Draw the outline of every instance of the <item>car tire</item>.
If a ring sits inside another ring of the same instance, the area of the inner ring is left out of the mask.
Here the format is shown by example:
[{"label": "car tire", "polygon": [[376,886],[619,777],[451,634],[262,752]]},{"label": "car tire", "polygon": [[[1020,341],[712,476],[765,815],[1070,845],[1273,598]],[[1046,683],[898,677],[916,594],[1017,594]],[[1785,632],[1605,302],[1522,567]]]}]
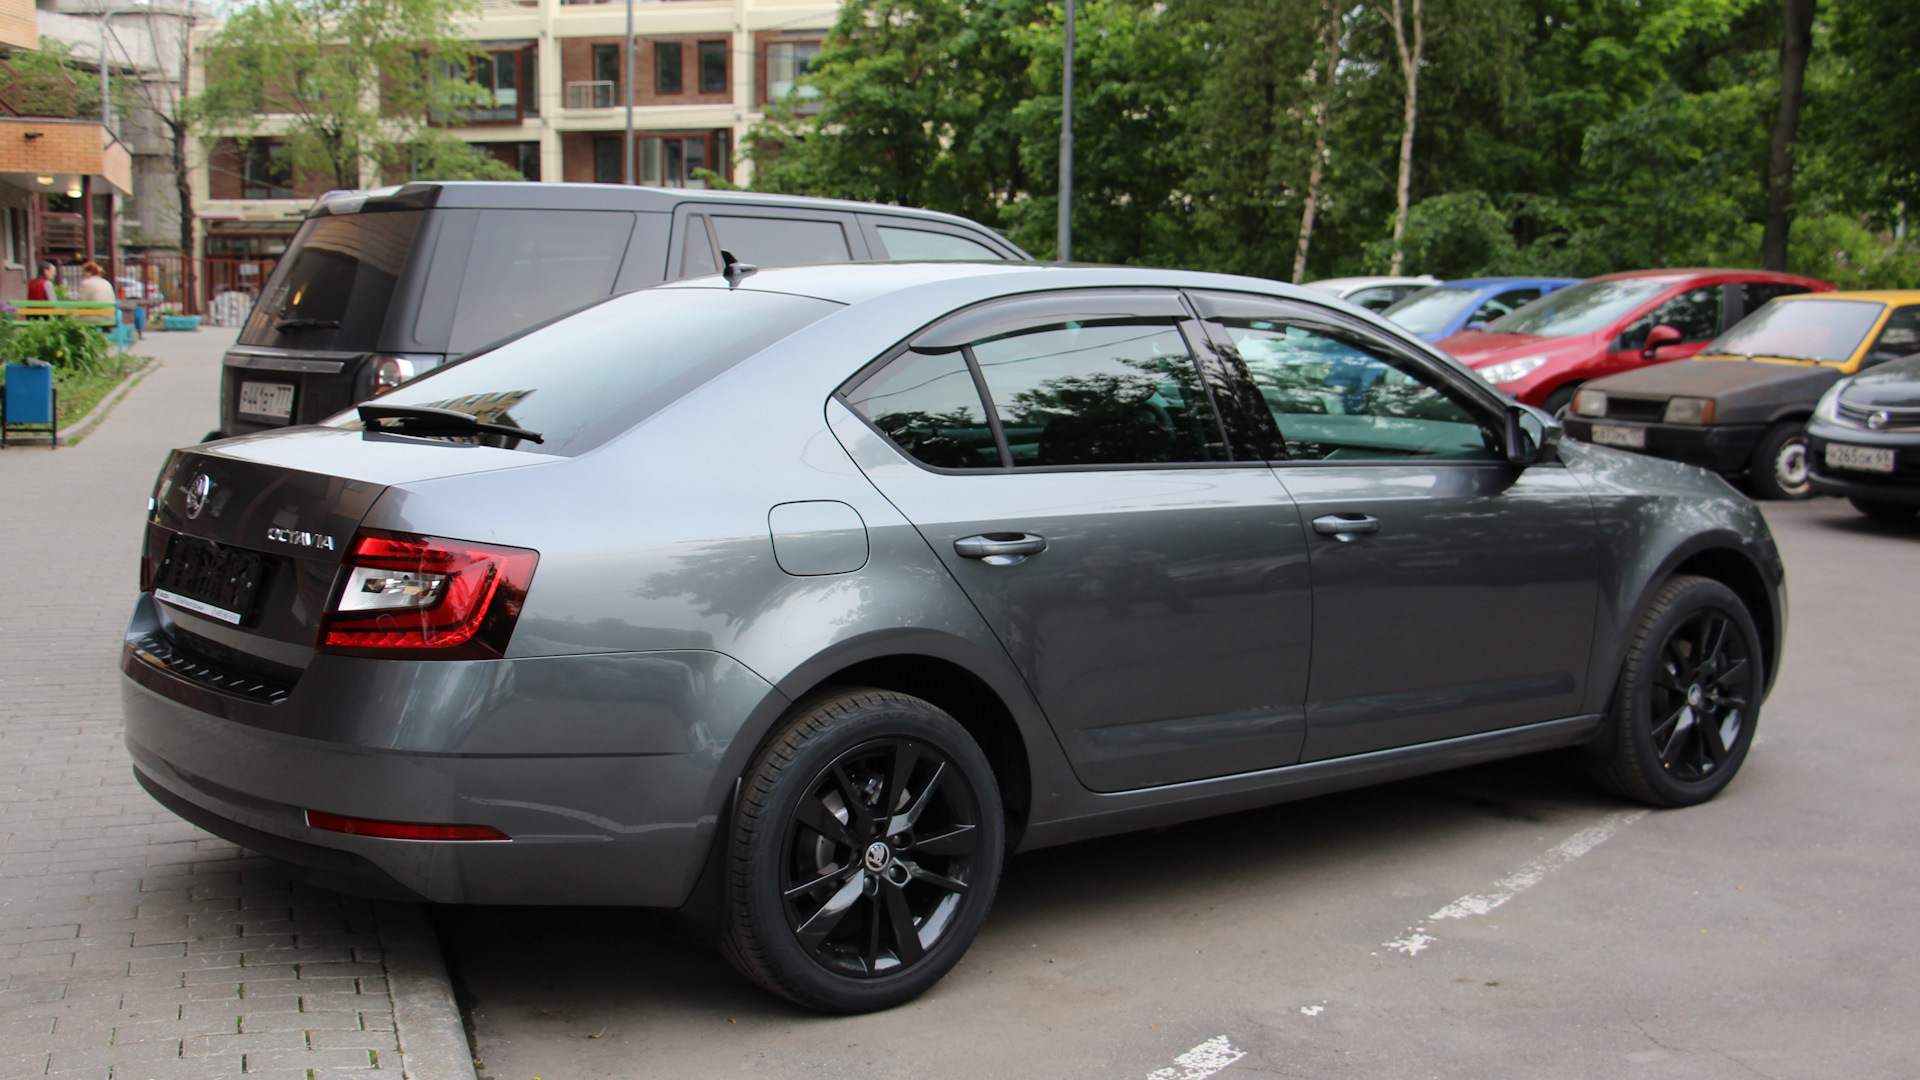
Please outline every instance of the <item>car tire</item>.
[{"label": "car tire", "polygon": [[1920,513],[1920,505],[1894,503],[1850,497],[1848,501],[1858,512],[1874,520],[1888,522],[1908,522]]},{"label": "car tire", "polygon": [[1765,681],[1759,633],[1744,603],[1727,586],[1708,578],[1679,574],[1661,586],[1634,629],[1609,714],[1611,754],[1593,776],[1604,787],[1622,796],[1659,807],[1691,806],[1712,799],[1734,779],[1751,746]]},{"label": "car tire", "polygon": [[1563,385],[1557,388],[1546,397],[1541,408],[1556,419],[1564,419],[1565,415],[1582,384],[1577,382]]},{"label": "car tire", "polygon": [[1802,500],[1814,495],[1809,477],[1807,432],[1804,421],[1794,420],[1777,423],[1763,434],[1749,462],[1750,483],[1759,498],[1775,500]]},{"label": "car tire", "polygon": [[864,1013],[911,1001],[943,977],[968,949],[992,904],[1004,860],[1004,813],[994,773],[979,746],[952,716],[922,699],[887,691],[852,688],[807,700],[770,736],[743,777],[731,830],[722,952],[750,980],[801,1005],[828,1013]]}]

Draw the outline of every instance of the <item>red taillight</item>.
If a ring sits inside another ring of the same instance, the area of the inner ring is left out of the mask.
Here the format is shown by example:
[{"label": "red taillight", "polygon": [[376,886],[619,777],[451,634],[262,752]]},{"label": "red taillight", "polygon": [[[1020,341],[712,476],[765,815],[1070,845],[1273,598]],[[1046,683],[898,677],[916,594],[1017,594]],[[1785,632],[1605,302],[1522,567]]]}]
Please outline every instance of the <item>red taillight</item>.
[{"label": "red taillight", "polygon": [[313,828],[354,835],[403,840],[464,841],[507,841],[512,837],[489,826],[400,823],[360,819],[310,810],[305,810],[306,824]]},{"label": "red taillight", "polygon": [[362,529],[355,537],[342,564],[343,578],[323,621],[318,649],[328,652],[421,658],[492,659],[503,657],[539,558],[536,551],[416,535]]}]

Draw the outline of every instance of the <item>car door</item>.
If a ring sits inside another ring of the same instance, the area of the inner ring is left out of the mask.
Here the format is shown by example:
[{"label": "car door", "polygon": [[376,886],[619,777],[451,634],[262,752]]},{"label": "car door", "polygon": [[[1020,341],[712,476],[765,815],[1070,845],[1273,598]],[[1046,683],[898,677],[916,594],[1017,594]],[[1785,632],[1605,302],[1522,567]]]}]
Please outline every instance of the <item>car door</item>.
[{"label": "car door", "polygon": [[1303,761],[1333,758],[1575,715],[1583,699],[1597,593],[1597,533],[1591,501],[1559,464],[1513,467],[1501,453],[1505,403],[1467,376],[1384,336],[1360,321],[1316,305],[1227,293],[1195,293],[1219,354],[1230,359],[1271,423],[1273,473],[1300,509],[1310,554],[1314,620]]},{"label": "car door", "polygon": [[982,613],[1031,687],[1083,783],[1099,791],[1126,790],[1292,764],[1301,748],[1311,618],[1305,543],[1297,512],[1264,463],[1229,451],[1213,403],[1223,388],[1204,377],[1194,355],[1192,322],[1177,292],[1048,293],[973,309],[932,328],[842,390],[836,428],[851,446],[870,426],[899,450],[881,461],[856,453],[873,482],[919,530]]},{"label": "car door", "polygon": [[[1653,364],[1688,358],[1697,353],[1726,327],[1729,304],[1738,307],[1737,286],[1722,284],[1688,285],[1667,296],[1626,324],[1609,344],[1603,370],[1592,373],[1589,379]],[[1671,326],[1681,333],[1680,341],[1657,348],[1650,357],[1642,354],[1652,328],[1662,325]]]}]

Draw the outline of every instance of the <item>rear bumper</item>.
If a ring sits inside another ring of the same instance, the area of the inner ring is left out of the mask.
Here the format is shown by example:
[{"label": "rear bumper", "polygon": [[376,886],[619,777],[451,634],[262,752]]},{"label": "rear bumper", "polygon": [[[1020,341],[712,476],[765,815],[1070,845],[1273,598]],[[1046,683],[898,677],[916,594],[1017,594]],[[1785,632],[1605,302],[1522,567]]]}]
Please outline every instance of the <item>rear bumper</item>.
[{"label": "rear bumper", "polygon": [[[695,651],[410,664],[319,656],[284,699],[271,704],[212,689],[138,658],[131,643],[122,664],[126,740],[141,782],[175,813],[247,848],[313,869],[315,882],[344,891],[456,903],[680,906],[694,886],[731,793],[733,735],[785,702],[769,684],[723,654]],[[378,821],[492,826],[513,839],[488,842],[401,841],[350,835],[308,827],[306,809]]]},{"label": "rear bumper", "polygon": [[1747,470],[1752,454],[1767,426],[1763,424],[1739,424],[1703,426],[1605,419],[1599,420],[1569,416],[1564,419],[1565,430],[1570,436],[1585,442],[1593,442],[1592,433],[1595,424],[1644,430],[1646,442],[1644,448],[1631,448],[1638,452],[1695,465],[1724,474],[1740,473]]}]

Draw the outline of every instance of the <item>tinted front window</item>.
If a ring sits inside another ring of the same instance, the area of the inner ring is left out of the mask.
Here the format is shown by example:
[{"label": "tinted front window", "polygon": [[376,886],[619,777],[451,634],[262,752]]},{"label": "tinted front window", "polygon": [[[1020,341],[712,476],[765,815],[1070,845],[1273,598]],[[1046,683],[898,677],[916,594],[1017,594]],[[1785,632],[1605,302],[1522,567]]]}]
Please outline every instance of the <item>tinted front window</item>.
[{"label": "tinted front window", "polygon": [[928,465],[943,468],[999,468],[1003,462],[965,357],[959,350],[934,354],[908,352],[859,385],[847,398],[848,405],[879,428],[906,453]]},{"label": "tinted front window", "polygon": [[425,212],[406,210],[322,217],[304,222],[286,257],[281,260],[239,338],[241,344],[325,350],[363,351],[375,349],[399,275]]},{"label": "tinted front window", "polygon": [[1795,284],[1766,282],[1751,282],[1743,285],[1745,300],[1745,311],[1751,313],[1756,311],[1767,302],[1784,296],[1804,294],[1813,291],[1805,286]]},{"label": "tinted front window", "polygon": [[1863,359],[1863,366],[1882,363],[1920,352],[1920,304],[1896,309],[1888,318],[1868,355]]},{"label": "tinted front window", "polygon": [[1875,302],[1836,300],[1806,300],[1771,304],[1748,316],[1705,348],[1701,355],[1756,356],[1841,363],[1849,360],[1883,313],[1883,305]]},{"label": "tinted front window", "polygon": [[982,244],[966,238],[939,232],[884,226],[880,226],[876,228],[880,235],[889,259],[903,261],[943,261],[998,260],[1004,257]]},{"label": "tinted front window", "polygon": [[1429,373],[1383,359],[1357,338],[1276,321],[1230,318],[1213,320],[1227,335],[1278,425],[1289,457],[1296,460],[1358,460],[1430,458],[1469,460],[1497,460],[1497,435],[1475,412]]},{"label": "tinted front window", "polygon": [[1184,338],[1174,325],[1115,320],[1039,327],[976,343],[971,347],[1000,419],[1015,467],[1227,461],[1220,429]]},{"label": "tinted front window", "polygon": [[[652,289],[625,294],[468,359],[431,372],[378,398],[382,405],[409,404],[452,409],[543,434],[540,444],[484,435],[479,441],[540,453],[571,456],[600,445],[730,367],[840,307],[828,301],[741,289]],[[335,426],[360,427],[352,413],[328,421]]]},{"label": "tinted front window", "polygon": [[624,255],[633,224],[633,213],[616,211],[487,210],[482,213],[466,267],[448,351],[465,353],[550,317],[608,296]]},{"label": "tinted front window", "polygon": [[1592,280],[1558,290],[1537,302],[1486,325],[1485,332],[1555,337],[1577,336],[1603,330],[1668,287],[1671,282],[1655,279],[1617,279],[1613,280]]},{"label": "tinted front window", "polygon": [[1421,290],[1395,303],[1383,312],[1385,317],[1415,334],[1430,334],[1442,332],[1453,319],[1472,306],[1480,294],[1472,289],[1433,287]]},{"label": "tinted front window", "polygon": [[851,262],[851,254],[845,232],[838,222],[764,217],[743,217],[714,215],[712,221],[720,247],[742,262],[763,268]]},{"label": "tinted front window", "polygon": [[1617,349],[1636,350],[1643,348],[1652,329],[1661,325],[1671,326],[1681,333],[1681,343],[1709,341],[1720,333],[1723,309],[1723,286],[1716,285],[1689,289],[1665,301],[1652,311],[1636,320],[1620,333]]}]

